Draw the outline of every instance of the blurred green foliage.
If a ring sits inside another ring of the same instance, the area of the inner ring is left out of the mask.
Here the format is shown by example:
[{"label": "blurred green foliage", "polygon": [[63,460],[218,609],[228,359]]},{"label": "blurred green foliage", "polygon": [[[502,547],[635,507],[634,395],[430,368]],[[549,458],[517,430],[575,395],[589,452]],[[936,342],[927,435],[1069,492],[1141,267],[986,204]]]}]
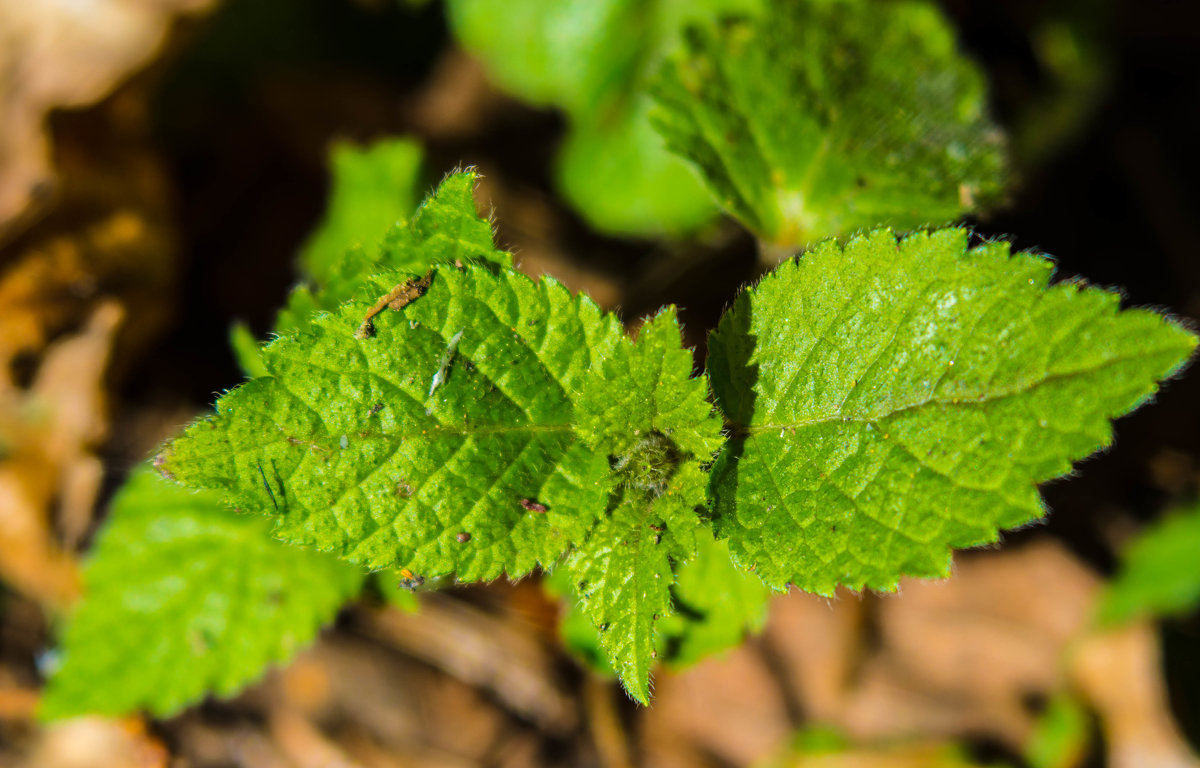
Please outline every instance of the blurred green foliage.
[{"label": "blurred green foliage", "polygon": [[648,124],[647,82],[667,55],[678,49],[685,24],[714,24],[722,15],[755,13],[759,0],[510,0],[501,4],[484,0],[448,0],[447,9],[453,31],[466,49],[481,59],[496,83],[513,94],[536,105],[561,108],[572,126],[560,154],[556,175],[562,193],[592,226],[605,233],[633,235],[678,235],[699,227],[717,212],[713,202],[687,164],[665,150],[663,140]]},{"label": "blurred green foliage", "polygon": [[1100,599],[1096,617],[1103,625],[1110,626],[1129,622],[1141,618],[1176,615],[1195,608],[1200,601],[1200,503],[1178,511],[1142,532],[1127,548],[1120,571]]}]

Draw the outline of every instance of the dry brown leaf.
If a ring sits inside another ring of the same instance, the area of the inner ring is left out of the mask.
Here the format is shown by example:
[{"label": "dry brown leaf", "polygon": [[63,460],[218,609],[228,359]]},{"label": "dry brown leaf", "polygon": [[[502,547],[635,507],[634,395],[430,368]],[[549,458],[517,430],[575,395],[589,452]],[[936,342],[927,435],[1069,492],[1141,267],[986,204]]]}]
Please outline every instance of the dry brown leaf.
[{"label": "dry brown leaf", "polygon": [[703,756],[710,754],[718,758],[717,765],[749,765],[771,755],[787,737],[793,726],[775,674],[754,644],[745,644],[718,658],[711,658],[684,672],[676,674],[660,672],[655,679],[654,701],[651,707],[642,713],[643,748],[647,764],[656,768],[678,768],[710,764]]},{"label": "dry brown leaf", "polygon": [[[154,185],[146,187],[122,192],[153,205],[153,210],[136,211],[122,206],[75,229],[29,246],[0,273],[0,398],[13,396],[40,361],[47,344],[59,335],[84,323],[98,302],[115,295],[134,318],[122,331],[122,346],[137,348],[155,333],[166,317],[167,289],[173,278],[173,242],[163,223],[162,198],[155,200]],[[92,200],[102,207],[118,201]]]},{"label": "dry brown leaf", "polygon": [[[1037,714],[1027,703],[1053,695],[1070,684],[1064,662],[1069,649],[1089,635],[1092,605],[1100,585],[1098,577],[1057,543],[1043,539],[1015,549],[960,555],[954,576],[947,581],[904,581],[899,595],[875,596],[844,594],[832,601],[797,592],[774,601],[760,653],[749,643],[722,660],[710,660],[680,674],[658,676],[655,706],[645,714],[652,766],[692,765],[710,753],[731,764],[744,765],[779,746],[790,727],[788,702],[779,698],[781,683],[804,722],[829,724],[863,745],[915,738],[987,738],[1020,752],[1029,738]],[[1131,703],[1138,716],[1156,720],[1160,732],[1171,722],[1151,695]],[[1141,674],[1153,680],[1158,673],[1146,667]],[[1105,706],[1089,692],[1103,715]],[[1123,664],[1138,663],[1128,655]]]},{"label": "dry brown leaf", "polygon": [[[61,234],[29,247],[0,274],[0,430],[4,450],[0,462],[0,576],[37,601],[61,608],[78,593],[72,554],[92,524],[96,498],[103,480],[103,467],[95,452],[106,438],[109,372],[114,353],[142,346],[161,326],[166,314],[167,286],[172,270],[170,241],[163,224],[149,224],[146,215],[162,220],[161,210],[139,213],[119,207],[113,212],[85,220],[72,235]],[[135,194],[152,199],[151,191],[134,186]],[[124,323],[125,307],[132,307],[132,323]]]},{"label": "dry brown leaf", "polygon": [[49,157],[49,143],[42,126],[47,113],[54,108],[85,106],[101,98],[126,74],[145,63],[157,50],[174,15],[208,6],[211,0],[114,0],[86,3],[69,0],[0,0],[0,104],[4,104],[4,121],[0,125],[0,244],[9,239],[20,226],[34,217],[27,209],[31,203],[48,204],[54,182]]},{"label": "dry brown leaf", "polygon": [[552,658],[547,649],[528,632],[499,617],[492,616],[461,601],[434,593],[423,595],[419,614],[408,614],[391,608],[368,614],[369,631],[389,644],[429,663],[467,684],[490,690],[514,712],[552,733],[564,733],[575,726],[579,717],[574,701],[563,689],[554,671]]},{"label": "dry brown leaf", "polygon": [[[814,624],[812,616],[820,617],[823,600],[797,595],[787,598],[801,605],[774,611],[784,620],[768,626],[768,635],[786,662],[806,710],[865,742],[917,735],[955,737],[971,734],[994,738],[1019,750],[1032,726],[1034,714],[1024,705],[1030,696],[1044,695],[1063,686],[1061,659],[1066,646],[1085,631],[1099,579],[1058,545],[1045,540],[1017,549],[960,556],[954,576],[946,581],[904,581],[899,595],[866,598],[878,638],[854,663],[846,660],[847,649],[856,647],[848,619],[825,618],[823,624]],[[856,598],[842,599],[823,609],[834,617],[863,611]],[[822,661],[832,652],[836,674],[822,672]]]},{"label": "dry brown leaf", "polygon": [[73,557],[60,546],[51,517],[55,501],[75,505],[66,511],[78,528],[81,517],[89,519],[99,481],[99,468],[93,451],[104,437],[107,429],[105,376],[112,345],[123,314],[119,304],[109,301],[100,303],[80,333],[52,344],[28,392],[0,392],[0,419],[6,426],[7,455],[0,463],[0,577],[36,600],[62,608],[79,593]]},{"label": "dry brown leaf", "polygon": [[279,707],[272,712],[269,722],[269,730],[275,742],[296,768],[361,768],[360,764],[355,761],[336,744],[328,738],[309,720],[294,710],[287,707]]},{"label": "dry brown leaf", "polygon": [[1189,748],[1176,727],[1170,713],[1161,673],[1158,639],[1154,627],[1148,623],[1139,623],[1118,630],[1093,634],[1081,640],[1071,651],[1069,668],[1073,682],[1099,714],[1106,742],[1110,768],[1140,768],[1145,765],[1160,768],[1200,768],[1200,760]]},{"label": "dry brown leaf", "polygon": [[19,260],[0,277],[0,379],[0,396],[14,396],[19,383],[13,379],[19,372],[14,370],[14,363],[39,355],[49,339],[69,325],[80,313],[94,293],[94,279],[86,269],[80,248],[69,240],[61,239],[53,242],[44,250]]},{"label": "dry brown leaf", "polygon": [[165,768],[168,761],[167,749],[156,739],[147,733],[142,721],[135,719],[117,720],[94,717],[85,717],[66,721],[41,729],[25,765],[29,768]]}]

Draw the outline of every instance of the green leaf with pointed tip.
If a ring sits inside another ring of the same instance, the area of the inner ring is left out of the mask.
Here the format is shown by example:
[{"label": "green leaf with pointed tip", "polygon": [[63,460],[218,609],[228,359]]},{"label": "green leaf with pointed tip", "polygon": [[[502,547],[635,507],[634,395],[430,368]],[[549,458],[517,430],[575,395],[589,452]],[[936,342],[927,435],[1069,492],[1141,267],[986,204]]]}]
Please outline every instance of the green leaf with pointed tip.
[{"label": "green leaf with pointed tip", "polygon": [[328,282],[331,272],[347,250],[356,246],[373,247],[394,223],[407,217],[418,202],[418,182],[423,152],[418,142],[405,139],[385,139],[363,148],[348,142],[336,142],[331,149],[332,190],[323,220],[305,243],[299,257],[301,267],[310,278],[320,284]]},{"label": "green leaf with pointed tip", "polygon": [[580,608],[576,595],[576,588],[572,585],[570,572],[565,568],[560,568],[546,575],[542,582],[543,587],[549,596],[561,600],[563,604],[559,617],[558,632],[565,650],[594,673],[607,678],[615,677],[615,673],[601,648],[600,633]]},{"label": "green leaf with pointed tip", "polygon": [[706,506],[706,474],[702,468],[721,444],[721,425],[708,401],[707,379],[692,377],[693,357],[681,344],[681,331],[672,308],[643,323],[636,342],[622,340],[588,381],[574,412],[578,429],[590,445],[608,457],[618,489],[611,515],[602,520],[565,564],[584,613],[601,632],[601,649],[632,697],[643,703],[648,702],[650,669],[656,654],[655,622],[670,613],[674,565],[690,559],[696,552],[697,531],[703,526],[696,509]]},{"label": "green leaf with pointed tip", "polygon": [[[406,275],[377,276],[365,281],[358,299],[313,320],[312,331],[279,338],[264,349],[269,376],[253,380],[218,399],[215,416],[197,423],[164,450],[163,466],[185,484],[220,490],[235,506],[274,515],[281,538],[335,552],[372,568],[405,567],[425,577],[454,573],[468,581],[523,575],[538,563],[553,564],[572,543],[582,540],[607,503],[609,467],[605,456],[585,446],[572,427],[573,400],[589,374],[624,337],[620,324],[585,297],[574,297],[552,278],[536,282],[511,270],[495,275],[484,266],[436,267],[426,294],[398,310],[386,309],[374,319],[374,336],[355,337],[367,310]],[[261,480],[260,467],[279,502],[275,511]]]},{"label": "green leaf with pointed tip", "polygon": [[902,574],[941,578],[950,566],[950,549],[996,541],[998,529],[1021,525],[1043,514],[1037,484],[1066,473],[1079,460],[1112,441],[1111,421],[1152,397],[1158,381],[1175,373],[1195,348],[1196,337],[1165,317],[1146,310],[1120,310],[1117,294],[1072,283],[1048,286],[1053,263],[1037,255],[1010,255],[1007,243],[995,242],[968,249],[966,231],[950,229],[898,239],[888,230],[853,239],[843,248],[831,241],[782,266],[740,297],[710,337],[708,371],[718,403],[736,430],[713,470],[717,533],[728,538],[735,560],[778,590],[790,584],[829,596],[837,586],[892,590]]},{"label": "green leaf with pointed tip", "polygon": [[63,662],[52,677],[41,702],[40,716],[53,719],[89,713],[118,715],[141,709],[166,717],[211,692],[228,697],[259,677],[270,664],[284,662],[313,640],[319,628],[332,619],[343,602],[356,593],[364,575],[358,569],[329,556],[287,546],[271,538],[269,522],[260,517],[239,515],[223,507],[214,493],[193,493],[160,479],[148,468],[136,471],[113,502],[112,512],[84,569],[85,595],[69,620],[63,641]]},{"label": "green leaf with pointed tip", "polygon": [[291,293],[287,307],[277,317],[276,330],[280,333],[309,329],[313,315],[320,311],[333,311],[352,297],[363,279],[373,274],[398,271],[420,274],[437,264],[478,263],[506,267],[512,267],[512,255],[495,247],[491,224],[477,215],[473,192],[479,175],[471,169],[449,174],[434,192],[424,200],[409,220],[400,220],[367,247],[357,246],[346,249],[335,259],[329,262],[315,290],[302,285]]},{"label": "green leaf with pointed tip", "polygon": [[668,62],[651,88],[661,107],[653,117],[669,148],[695,163],[721,204],[764,240],[781,245],[797,245],[884,224],[905,228],[950,222],[999,191],[1004,166],[1000,131],[986,119],[983,79],[975,67],[958,53],[951,28],[934,3],[863,0],[774,0],[757,20],[729,24],[719,31],[698,27],[689,31],[686,53]]},{"label": "green leaf with pointed tip", "polygon": [[[714,540],[708,531],[697,535],[695,556],[675,567],[675,582],[671,589],[672,613],[660,616],[656,625],[657,661],[674,668],[684,668],[741,643],[747,634],[760,632],[766,621],[770,592],[759,579],[737,567],[731,560],[726,542]],[[560,632],[566,649],[602,676],[615,674],[602,647],[601,634],[584,613],[574,595],[570,572],[560,567],[547,581],[547,587],[553,596],[566,598],[567,604],[560,620]]]},{"label": "green leaf with pointed tip", "polygon": [[650,672],[657,654],[655,624],[661,617],[672,614],[671,586],[674,580],[674,565],[695,555],[697,531],[702,525],[694,507],[705,502],[706,476],[693,461],[680,466],[658,492],[650,492],[627,485],[616,508],[594,528],[589,539],[577,548],[563,566],[569,571],[582,611],[600,632],[600,646],[609,664],[615,669],[630,697],[647,705],[650,693]]},{"label": "green leaf with pointed tip", "polygon": [[1196,561],[1200,548],[1200,504],[1170,516],[1146,530],[1130,545],[1124,556],[1121,570],[1100,599],[1097,612],[1098,620],[1105,625],[1118,625],[1141,617],[1169,615],[1184,612],[1200,604],[1200,571]]},{"label": "green leaf with pointed tip", "polygon": [[[381,240],[378,257],[371,261],[370,268],[396,270],[419,273],[436,264],[475,263],[506,267],[512,267],[512,255],[494,246],[492,224],[477,214],[473,194],[479,176],[473,168],[448,175],[433,194],[426,198],[408,223],[393,226]],[[359,260],[344,272],[357,278],[364,273],[363,261]]]},{"label": "green leaf with pointed tip", "polygon": [[[589,377],[576,407],[574,418],[580,433],[590,445],[606,453],[616,462],[644,454],[648,465],[674,467],[688,461],[708,462],[721,444],[721,424],[708,400],[707,378],[691,376],[694,363],[692,352],[682,347],[682,334],[675,307],[667,307],[642,324],[635,343],[626,337],[603,359],[594,376]],[[639,476],[631,465],[624,477],[637,488],[652,488],[654,478]],[[657,446],[670,454],[669,459],[657,460]]]}]

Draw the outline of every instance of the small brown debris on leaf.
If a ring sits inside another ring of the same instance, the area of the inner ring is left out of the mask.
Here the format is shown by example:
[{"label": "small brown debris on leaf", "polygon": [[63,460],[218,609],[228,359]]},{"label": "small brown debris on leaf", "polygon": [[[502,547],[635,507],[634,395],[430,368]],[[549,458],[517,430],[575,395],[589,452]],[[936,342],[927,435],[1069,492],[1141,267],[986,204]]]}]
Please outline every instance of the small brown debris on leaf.
[{"label": "small brown debris on leaf", "polygon": [[456,536],[456,540],[460,543],[468,543],[471,539],[471,534],[466,532],[459,532]]},{"label": "small brown debris on leaf", "polygon": [[526,510],[538,513],[545,513],[549,510],[547,506],[531,499],[526,498],[522,498],[520,502],[522,507]]},{"label": "small brown debris on leaf", "polygon": [[388,308],[399,310],[418,298],[425,292],[431,283],[433,274],[432,269],[422,277],[409,279],[397,285],[379,299],[367,313],[359,327],[355,332],[354,337],[361,340],[371,337],[374,333],[373,318]]}]

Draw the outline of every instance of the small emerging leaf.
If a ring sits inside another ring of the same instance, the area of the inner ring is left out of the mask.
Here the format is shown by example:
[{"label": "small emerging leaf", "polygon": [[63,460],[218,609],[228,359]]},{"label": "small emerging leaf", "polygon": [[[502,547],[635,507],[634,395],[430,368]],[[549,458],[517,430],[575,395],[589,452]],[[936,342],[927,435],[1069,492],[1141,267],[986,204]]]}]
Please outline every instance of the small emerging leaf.
[{"label": "small emerging leaf", "polygon": [[[737,567],[731,560],[726,541],[715,541],[707,531],[697,535],[695,557],[675,566],[675,582],[671,589],[672,613],[659,617],[656,627],[657,661],[670,667],[683,668],[742,643],[747,634],[761,631],[766,621],[770,592],[759,579]],[[567,604],[559,625],[564,645],[596,673],[611,676],[614,672],[602,647],[601,634],[586,616],[570,593],[574,593],[568,571],[560,568],[545,582],[552,595],[566,598]]]},{"label": "small emerging leaf", "polygon": [[266,374],[266,368],[262,361],[262,348],[245,322],[236,322],[230,329],[230,344],[236,360],[247,378],[252,378]]},{"label": "small emerging leaf", "polygon": [[157,716],[169,716],[211,692],[228,697],[259,677],[270,664],[284,662],[309,643],[363,581],[359,569],[322,554],[287,546],[270,538],[270,523],[261,517],[240,515],[223,507],[215,494],[190,492],[167,482],[147,468],[136,471],[114,501],[111,514],[84,569],[85,596],[69,620],[62,646],[63,662],[51,679],[41,703],[41,716],[52,719],[91,713],[119,715],[142,708]]},{"label": "small emerging leaf", "polygon": [[1024,756],[1031,768],[1073,768],[1082,764],[1086,758],[1091,736],[1091,724],[1087,710],[1082,703],[1066,693],[1059,693],[1052,697],[1036,721],[1024,749]]},{"label": "small emerging leaf", "polygon": [[338,142],[333,145],[330,156],[332,187],[324,218],[303,247],[300,256],[300,264],[307,275],[319,283],[327,282],[330,272],[346,251],[353,247],[374,246],[390,226],[408,216],[418,202],[418,178],[423,154],[419,143],[404,139],[387,139],[362,149],[348,142]]},{"label": "small emerging leaf", "polygon": [[631,697],[646,705],[650,696],[650,675],[656,653],[655,623],[672,611],[670,590],[674,577],[671,559],[692,557],[695,550],[696,515],[679,496],[704,497],[704,478],[695,469],[685,468],[668,487],[673,496],[652,497],[628,490],[617,508],[597,525],[588,541],[578,548],[565,564],[574,583],[582,611],[599,631],[601,648]]},{"label": "small emerging leaf", "polygon": [[1200,505],[1167,518],[1150,528],[1131,544],[1125,556],[1121,571],[1103,595],[1099,603],[1098,616],[1101,623],[1108,625],[1124,623],[1140,617],[1168,615],[1188,610],[1200,603],[1200,569],[1196,560],[1200,551]]},{"label": "small emerging leaf", "polygon": [[989,243],[967,250],[967,232],[954,229],[896,239],[888,230],[853,239],[843,248],[831,241],[782,266],[739,298],[710,338],[708,368],[717,401],[737,432],[713,469],[717,533],[728,538],[735,560],[778,590],[790,583],[808,591],[831,596],[836,586],[893,590],[901,575],[945,577],[951,549],[996,541],[997,529],[1017,527],[1043,514],[1037,484],[1069,472],[1071,464],[1112,441],[1111,419],[1134,409],[1155,393],[1158,381],[1175,373],[1195,348],[1196,337],[1168,319],[1148,310],[1120,310],[1117,294],[1070,283],[1048,287],[1053,263],[1033,254],[1010,255],[1007,243]]},{"label": "small emerging leaf", "polygon": [[983,80],[976,68],[958,53],[951,28],[934,3],[863,0],[774,0],[757,20],[731,23],[717,31],[698,26],[689,31],[686,54],[669,61],[652,89],[662,108],[653,116],[670,149],[695,163],[720,203],[762,239],[779,245],[797,245],[885,224],[904,229],[952,221],[998,191],[1004,166],[999,131],[986,119]]}]

